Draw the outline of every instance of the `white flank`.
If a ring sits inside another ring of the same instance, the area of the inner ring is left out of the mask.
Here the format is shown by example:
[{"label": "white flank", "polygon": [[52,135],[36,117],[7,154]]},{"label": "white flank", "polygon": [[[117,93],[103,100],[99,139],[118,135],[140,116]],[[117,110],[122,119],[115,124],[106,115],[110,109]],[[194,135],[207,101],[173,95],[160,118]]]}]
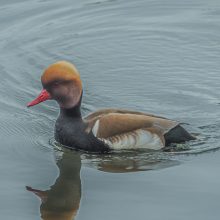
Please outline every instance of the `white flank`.
[{"label": "white flank", "polygon": [[92,129],[92,132],[95,137],[97,137],[97,135],[99,127],[99,120],[97,120],[94,125]]},{"label": "white flank", "polygon": [[158,135],[147,131],[142,129],[138,129],[138,130],[124,134],[115,136],[111,138],[105,139],[99,139],[101,140],[107,144],[111,149],[119,150],[126,149],[147,149],[158,150],[164,147],[163,143],[161,139]]}]

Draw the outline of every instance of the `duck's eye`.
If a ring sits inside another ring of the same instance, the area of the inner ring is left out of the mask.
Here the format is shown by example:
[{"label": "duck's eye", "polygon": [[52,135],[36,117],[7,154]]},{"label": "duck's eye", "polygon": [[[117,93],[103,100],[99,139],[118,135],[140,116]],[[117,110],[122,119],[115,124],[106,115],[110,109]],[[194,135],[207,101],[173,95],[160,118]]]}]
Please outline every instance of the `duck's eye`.
[{"label": "duck's eye", "polygon": [[57,86],[61,83],[59,82],[54,82],[53,85],[54,86],[56,87]]}]

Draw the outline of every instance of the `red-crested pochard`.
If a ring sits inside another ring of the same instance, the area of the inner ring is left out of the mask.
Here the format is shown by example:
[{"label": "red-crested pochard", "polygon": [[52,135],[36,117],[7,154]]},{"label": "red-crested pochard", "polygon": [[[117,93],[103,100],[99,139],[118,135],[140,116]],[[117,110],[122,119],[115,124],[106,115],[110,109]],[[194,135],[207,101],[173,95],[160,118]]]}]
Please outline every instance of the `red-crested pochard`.
[{"label": "red-crested pochard", "polygon": [[43,89],[38,97],[27,105],[29,107],[50,99],[56,100],[60,107],[60,113],[55,125],[55,139],[60,143],[71,148],[80,149],[88,151],[104,152],[116,149],[116,150],[127,149],[139,149],[141,148],[157,150],[162,149],[166,146],[172,143],[179,143],[195,139],[192,135],[187,132],[178,122],[161,117],[145,113],[133,111],[116,109],[108,109],[100,110],[90,114],[82,119],[80,108],[83,90],[79,72],[74,65],[66,61],[60,61],[49,66],[42,74],[41,79]]}]

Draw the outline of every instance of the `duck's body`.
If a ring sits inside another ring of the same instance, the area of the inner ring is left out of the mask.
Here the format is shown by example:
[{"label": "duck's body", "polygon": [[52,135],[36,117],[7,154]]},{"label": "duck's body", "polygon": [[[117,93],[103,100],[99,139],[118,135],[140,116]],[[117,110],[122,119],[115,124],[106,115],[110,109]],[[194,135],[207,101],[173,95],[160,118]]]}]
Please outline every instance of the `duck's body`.
[{"label": "duck's body", "polygon": [[[90,114],[82,119],[80,109],[82,94],[82,87],[78,75],[74,66],[66,62],[60,62],[55,64],[54,64],[45,71],[42,77],[42,83],[46,90],[44,90],[42,95],[28,105],[31,106],[50,98],[56,99],[60,106],[60,114],[56,122],[55,129],[55,139],[62,144],[73,148],[82,149],[88,151],[105,152],[110,150],[133,149],[138,149],[143,148],[147,149],[158,150],[163,148],[171,143],[179,143],[194,139],[178,122],[161,117],[145,113],[125,110],[111,109],[100,110]],[[52,85],[58,82],[60,81],[59,87]],[[71,78],[69,73],[73,73],[73,77]],[[65,75],[65,71],[68,72],[69,75]]]},{"label": "duck's body", "polygon": [[168,119],[150,114],[140,112],[117,109],[105,109],[94,112],[82,118],[80,111],[80,104],[69,110],[61,109],[60,114],[56,122],[55,129],[55,139],[60,143],[66,146],[87,151],[106,152],[112,150],[135,149],[147,149],[158,150],[163,148],[171,143],[178,143],[194,139],[185,129],[181,127],[179,123]]}]

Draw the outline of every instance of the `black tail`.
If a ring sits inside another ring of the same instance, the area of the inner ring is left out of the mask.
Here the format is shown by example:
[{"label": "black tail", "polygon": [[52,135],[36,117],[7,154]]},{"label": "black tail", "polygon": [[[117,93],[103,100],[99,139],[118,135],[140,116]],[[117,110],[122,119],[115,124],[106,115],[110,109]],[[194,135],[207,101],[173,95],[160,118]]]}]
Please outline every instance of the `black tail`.
[{"label": "black tail", "polygon": [[196,138],[186,131],[181,125],[178,125],[172,129],[167,133],[164,135],[165,139],[165,145],[167,146],[171,144],[172,143],[181,143],[192,140],[195,140]]}]

